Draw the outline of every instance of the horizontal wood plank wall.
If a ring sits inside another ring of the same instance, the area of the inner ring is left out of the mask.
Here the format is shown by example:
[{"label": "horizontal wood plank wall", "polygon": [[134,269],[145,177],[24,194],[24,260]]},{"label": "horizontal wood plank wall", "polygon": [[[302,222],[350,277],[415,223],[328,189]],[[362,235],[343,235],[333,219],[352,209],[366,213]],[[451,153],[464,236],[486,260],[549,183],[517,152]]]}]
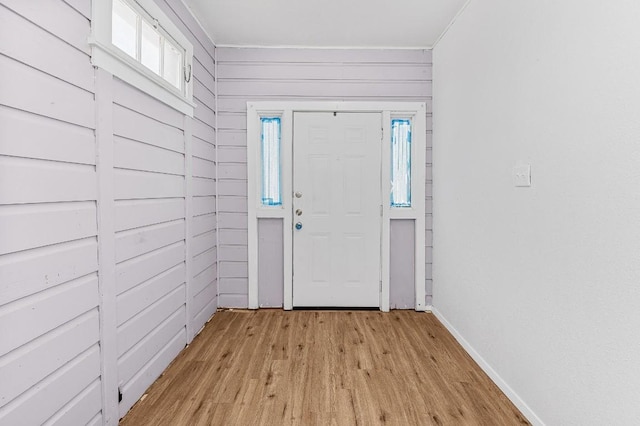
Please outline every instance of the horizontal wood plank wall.
[{"label": "horizontal wood plank wall", "polygon": [[[158,1],[159,5],[189,39],[194,46],[194,101],[197,105],[191,119],[151,97],[116,79],[114,95],[114,144],[116,215],[116,278],[118,290],[118,380],[122,397],[119,409],[122,417],[190,340],[216,310],[217,300],[215,185],[215,140],[214,47],[180,1]],[[184,131],[186,122],[190,131]]]},{"label": "horizontal wood plank wall", "polygon": [[217,309],[215,86],[215,47],[180,0],[157,0],[158,4],[194,44],[194,88],[195,116],[191,119],[114,77],[109,86],[113,120],[114,235],[98,235],[98,178],[96,170],[96,128],[95,73],[90,61],[91,0],[57,0],[36,3],[19,0],[3,0],[0,6],[0,220],[0,424],[99,424],[118,415],[102,409],[101,338],[99,321],[98,242],[110,238],[115,244],[116,278],[111,284],[116,291],[118,389],[107,389],[113,395],[121,391],[120,416],[128,410]]},{"label": "horizontal wood plank wall", "polygon": [[191,42],[194,47],[193,74],[193,92],[196,105],[190,131],[190,173],[191,221],[188,225],[191,240],[189,258],[189,295],[192,305],[189,310],[193,331],[197,333],[215,312],[218,305],[218,286],[216,194],[216,133],[215,56],[215,46],[180,0],[157,0],[159,5]]},{"label": "horizontal wood plank wall", "polygon": [[431,99],[432,77],[431,50],[350,50],[218,48],[218,159],[219,258],[220,278],[219,305],[226,307],[248,307],[247,259],[246,134],[246,101],[284,100],[307,101],[327,100],[352,101],[407,101],[427,103],[427,157],[426,206],[427,226],[426,275],[427,305],[431,304],[431,264],[432,260],[431,215],[431,144],[432,138],[431,115]]},{"label": "horizontal wood plank wall", "polygon": [[95,128],[94,77],[86,41],[90,30],[87,7],[77,8],[63,1],[39,2],[4,0],[0,9],[0,425],[57,423],[61,424],[102,422],[97,238],[97,204]]},{"label": "horizontal wood plank wall", "polygon": [[119,80],[114,79],[113,125],[115,196],[115,251],[116,263],[118,382],[122,398],[119,409],[122,417],[187,343],[186,326],[186,265],[185,170],[183,122],[182,114]]}]

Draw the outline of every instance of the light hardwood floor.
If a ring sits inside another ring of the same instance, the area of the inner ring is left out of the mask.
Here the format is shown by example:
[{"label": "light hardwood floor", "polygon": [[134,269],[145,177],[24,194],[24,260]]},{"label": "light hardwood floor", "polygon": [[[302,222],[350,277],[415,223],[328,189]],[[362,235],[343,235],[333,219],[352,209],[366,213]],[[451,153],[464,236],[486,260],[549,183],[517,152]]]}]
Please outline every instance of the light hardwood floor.
[{"label": "light hardwood floor", "polygon": [[432,314],[409,311],[376,312],[372,311],[301,311],[261,310],[253,311],[232,310],[218,312],[189,347],[184,350],[120,423],[125,426],[144,425],[363,425],[509,425],[530,424],[481,370]]}]

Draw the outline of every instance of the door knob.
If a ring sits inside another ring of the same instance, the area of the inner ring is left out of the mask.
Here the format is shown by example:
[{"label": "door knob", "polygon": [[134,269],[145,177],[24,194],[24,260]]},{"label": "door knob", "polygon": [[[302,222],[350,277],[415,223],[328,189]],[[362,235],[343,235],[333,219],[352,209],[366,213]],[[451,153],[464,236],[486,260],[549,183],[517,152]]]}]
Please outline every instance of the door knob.
[{"label": "door knob", "polygon": [[301,230],[302,228],[302,224],[301,222],[297,222],[295,225],[296,230]]},{"label": "door knob", "polygon": [[300,198],[302,197],[302,193],[300,192],[295,192],[295,196],[296,198]]}]

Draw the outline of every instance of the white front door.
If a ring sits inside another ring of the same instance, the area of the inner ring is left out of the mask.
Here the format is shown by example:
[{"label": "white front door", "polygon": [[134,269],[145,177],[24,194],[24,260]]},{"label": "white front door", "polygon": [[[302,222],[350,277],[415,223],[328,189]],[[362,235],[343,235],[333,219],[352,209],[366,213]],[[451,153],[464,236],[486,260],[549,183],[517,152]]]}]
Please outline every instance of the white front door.
[{"label": "white front door", "polygon": [[294,112],[293,150],[293,307],[380,307],[381,170],[382,121],[380,113],[318,113]]}]

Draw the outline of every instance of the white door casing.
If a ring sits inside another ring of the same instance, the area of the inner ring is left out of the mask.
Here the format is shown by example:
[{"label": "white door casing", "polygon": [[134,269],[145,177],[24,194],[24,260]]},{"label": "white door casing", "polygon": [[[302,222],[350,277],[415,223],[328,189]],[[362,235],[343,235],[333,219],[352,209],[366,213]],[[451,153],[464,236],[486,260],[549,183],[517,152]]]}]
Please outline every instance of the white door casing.
[{"label": "white door casing", "polygon": [[[293,192],[293,147],[294,113],[307,112],[321,112],[380,113],[382,118],[382,139],[380,168],[382,213],[380,243],[380,310],[389,311],[390,221],[396,219],[414,220],[415,225],[414,272],[415,284],[415,310],[426,311],[425,294],[425,183],[426,145],[426,104],[417,102],[325,102],[265,101],[266,102],[247,102],[247,161],[248,179],[247,184],[248,206],[248,308],[259,309],[258,244],[258,220],[264,218],[277,218],[283,221],[283,263],[284,280],[283,285],[284,309],[293,309],[293,235],[294,229]],[[395,208],[390,207],[390,174],[391,118],[410,119],[412,125],[411,166],[411,207]],[[262,206],[260,189],[261,177],[261,117],[277,117],[282,118],[281,165],[282,206]]]},{"label": "white door casing", "polygon": [[382,130],[381,113],[365,113],[295,112],[293,116],[294,125],[293,140],[293,222],[293,307],[380,307],[380,301],[381,161]]}]

